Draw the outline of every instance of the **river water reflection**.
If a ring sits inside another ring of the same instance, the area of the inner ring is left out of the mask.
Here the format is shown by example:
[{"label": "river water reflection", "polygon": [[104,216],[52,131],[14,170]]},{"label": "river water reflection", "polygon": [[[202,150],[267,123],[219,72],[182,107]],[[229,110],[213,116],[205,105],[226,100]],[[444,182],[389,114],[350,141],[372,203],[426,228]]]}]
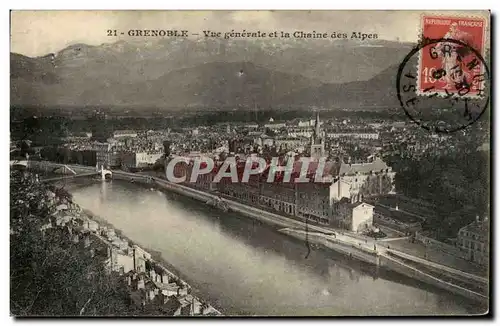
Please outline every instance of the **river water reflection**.
[{"label": "river water reflection", "polygon": [[159,251],[164,259],[175,267],[202,298],[206,299],[226,314],[265,315],[353,315],[460,314],[479,313],[481,309],[459,297],[437,290],[396,274],[377,270],[373,267],[351,261],[339,255],[321,250],[313,250],[306,260],[307,249],[304,244],[279,233],[271,227],[232,213],[228,214],[208,208],[204,204],[170,193],[165,193],[118,180],[104,183],[96,183],[72,190],[75,202],[109,222],[131,239],[145,247]]}]

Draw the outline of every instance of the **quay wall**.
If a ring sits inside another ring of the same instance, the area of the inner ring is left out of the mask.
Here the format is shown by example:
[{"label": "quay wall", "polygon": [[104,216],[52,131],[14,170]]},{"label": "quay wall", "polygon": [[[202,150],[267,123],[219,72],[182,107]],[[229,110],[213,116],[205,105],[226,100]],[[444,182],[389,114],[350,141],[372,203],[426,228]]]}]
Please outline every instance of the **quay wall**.
[{"label": "quay wall", "polygon": [[468,257],[467,252],[461,251],[460,248],[451,245],[437,240],[429,237],[427,237],[420,232],[416,232],[415,235],[415,240],[425,245],[430,247],[444,252],[455,256],[464,259],[468,259]]},{"label": "quay wall", "polygon": [[434,272],[439,273],[448,278],[476,287],[480,288],[484,291],[488,289],[489,283],[487,278],[450,268],[436,263],[430,262],[418,257],[413,256],[397,250],[389,249],[391,250],[386,250],[395,258],[407,259],[411,261],[418,266],[419,265],[425,266],[425,268]]},{"label": "quay wall", "polygon": [[[230,210],[272,225],[280,227],[297,227],[298,221],[297,224],[293,223],[290,219],[249,206],[237,202],[224,199],[225,202]],[[170,190],[189,197],[205,202],[209,200],[214,200],[218,198],[216,195],[201,191],[178,184],[172,183],[165,180],[153,177],[154,183],[165,189]]]},{"label": "quay wall", "polygon": [[[322,234],[312,232],[308,232],[307,237],[309,242],[316,244],[321,245],[326,248],[348,256],[348,257],[378,266],[379,264],[379,255],[374,251],[367,250],[366,248],[358,247],[357,246],[348,244],[344,242],[333,239],[327,238]],[[298,230],[286,228],[279,230],[279,232],[300,240],[305,241],[306,234],[304,230]]]},{"label": "quay wall", "polygon": [[448,291],[455,294],[480,302],[487,302],[489,298],[487,296],[448,282],[421,271],[415,267],[406,264],[397,259],[395,259],[386,255],[380,255],[380,266],[393,271],[397,272],[401,274]]}]

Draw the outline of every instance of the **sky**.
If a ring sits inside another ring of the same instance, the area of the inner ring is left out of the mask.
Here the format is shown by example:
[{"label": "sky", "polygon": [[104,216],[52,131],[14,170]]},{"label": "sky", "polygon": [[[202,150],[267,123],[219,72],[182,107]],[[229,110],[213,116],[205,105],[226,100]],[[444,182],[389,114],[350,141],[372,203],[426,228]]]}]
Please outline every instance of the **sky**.
[{"label": "sky", "polygon": [[[379,39],[415,42],[420,34],[420,21],[423,11],[125,11],[11,11],[11,51],[32,57],[57,52],[72,44],[81,43],[92,45],[99,45],[103,43],[113,43],[121,39],[130,40],[134,38],[126,35],[129,29],[182,29],[201,34],[204,29],[223,32],[238,31],[268,31],[281,30],[291,32],[299,30],[307,32],[350,32],[377,33]],[[459,15],[482,16],[488,17],[488,12],[459,12]],[[107,36],[107,30],[119,30],[118,36]],[[457,12],[439,12],[443,14],[457,14]],[[120,36],[121,31],[125,32],[125,36]]]}]

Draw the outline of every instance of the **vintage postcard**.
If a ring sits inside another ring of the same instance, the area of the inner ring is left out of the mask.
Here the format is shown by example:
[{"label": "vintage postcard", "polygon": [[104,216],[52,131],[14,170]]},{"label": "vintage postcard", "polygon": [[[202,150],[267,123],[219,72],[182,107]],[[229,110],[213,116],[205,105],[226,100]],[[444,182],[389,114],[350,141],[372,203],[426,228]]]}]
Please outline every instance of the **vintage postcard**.
[{"label": "vintage postcard", "polygon": [[39,316],[198,316],[209,318],[225,316],[482,316],[490,314],[490,219],[490,108],[491,68],[490,11],[24,11],[11,10],[10,89],[10,312],[14,317]]}]

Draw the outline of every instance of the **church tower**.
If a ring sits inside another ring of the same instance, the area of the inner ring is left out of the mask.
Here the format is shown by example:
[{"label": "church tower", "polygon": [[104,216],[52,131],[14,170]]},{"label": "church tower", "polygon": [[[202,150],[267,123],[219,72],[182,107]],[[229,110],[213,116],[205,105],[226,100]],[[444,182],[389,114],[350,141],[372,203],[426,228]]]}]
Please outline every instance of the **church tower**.
[{"label": "church tower", "polygon": [[324,138],[321,132],[319,113],[320,112],[317,112],[316,117],[313,135],[311,138],[311,157],[318,159],[321,157],[323,157],[325,153],[325,149]]},{"label": "church tower", "polygon": [[315,124],[315,128],[314,133],[316,138],[320,137],[320,123],[319,112],[317,112],[316,117]]}]

